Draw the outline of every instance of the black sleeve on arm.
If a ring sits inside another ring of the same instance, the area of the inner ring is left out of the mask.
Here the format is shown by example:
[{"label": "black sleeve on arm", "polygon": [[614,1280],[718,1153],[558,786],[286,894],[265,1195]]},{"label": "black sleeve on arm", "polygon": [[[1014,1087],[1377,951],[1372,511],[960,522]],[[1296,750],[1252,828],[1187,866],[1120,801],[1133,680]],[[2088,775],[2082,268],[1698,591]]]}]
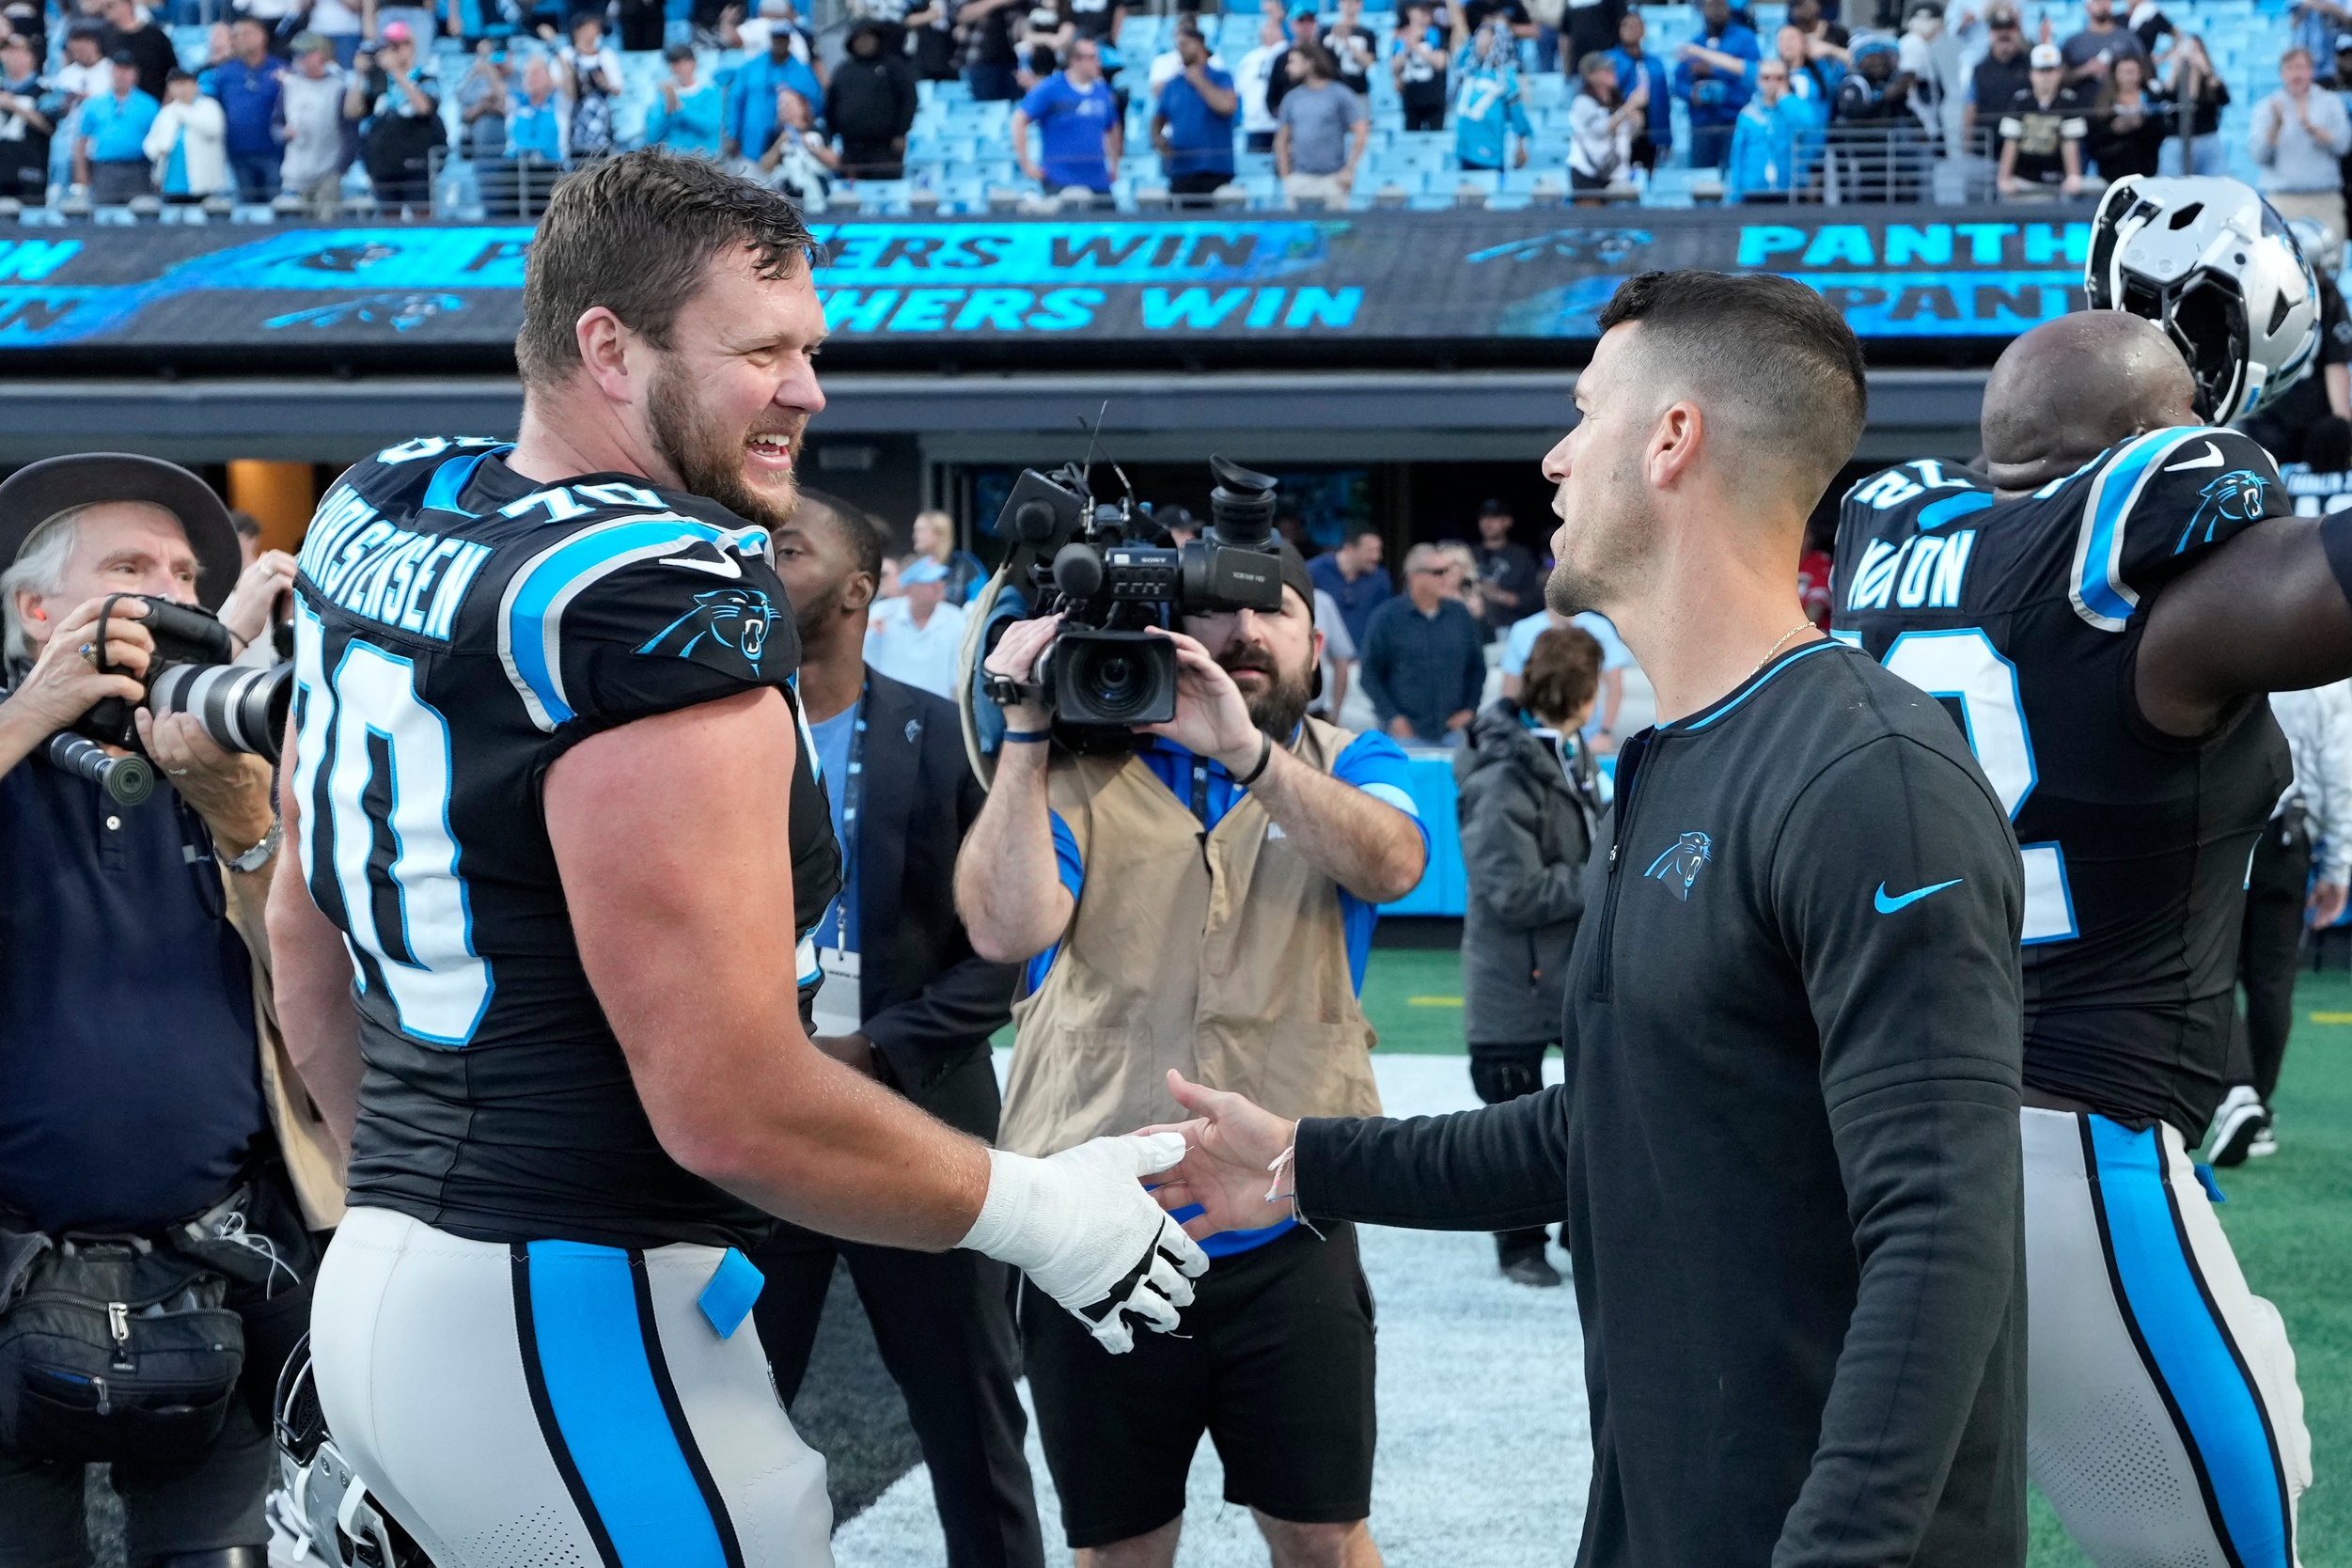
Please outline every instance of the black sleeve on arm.
[{"label": "black sleeve on arm", "polygon": [[2321,518],[2278,516],[2249,528],[2165,587],[2149,608],[2138,655],[2133,695],[2142,714],[2158,731],[2181,737],[2203,737],[2227,719],[2234,704],[2249,695],[2315,687],[2352,675],[2352,511]]},{"label": "black sleeve on arm", "polygon": [[[1022,971],[1021,965],[992,963],[972,953],[959,919],[955,926],[961,955],[933,977],[919,994],[864,1021],[863,1031],[902,1085],[921,1083],[935,1057],[968,1048],[1009,1023]],[[968,833],[985,799],[985,792],[966,768],[959,773],[956,803],[960,837]]]},{"label": "black sleeve on arm", "polygon": [[1566,1090],[1555,1085],[1540,1092],[1480,1110],[1412,1119],[1307,1119],[1298,1122],[1294,1168],[1298,1210],[1310,1219],[1343,1219],[1426,1230],[1484,1231],[1535,1227],[1566,1217]]},{"label": "black sleeve on arm", "polygon": [[1771,1560],[1776,1568],[1913,1561],[2006,1329],[2021,1346],[2021,1161],[2018,1121],[2023,1026],[2018,949],[2023,881],[2013,832],[1975,769],[1907,737],[1885,736],[1831,763],[1796,801],[1776,847],[1771,900],[1799,960],[1821,1042],[1821,1083],[1845,1190],[1860,1278],[1809,1474]]}]

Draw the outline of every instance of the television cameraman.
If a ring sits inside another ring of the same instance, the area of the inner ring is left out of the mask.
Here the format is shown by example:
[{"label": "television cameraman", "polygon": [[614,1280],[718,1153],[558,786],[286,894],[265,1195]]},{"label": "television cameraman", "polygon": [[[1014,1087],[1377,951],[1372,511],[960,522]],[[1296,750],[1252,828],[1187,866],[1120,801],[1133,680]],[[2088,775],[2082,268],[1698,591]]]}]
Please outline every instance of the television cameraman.
[{"label": "television cameraman", "polygon": [[[0,704],[0,1566],[20,1568],[87,1561],[83,1463],[108,1460],[127,1511],[131,1568],[259,1568],[267,1560],[263,1497],[274,1475],[268,1412],[278,1368],[306,1325],[313,1231],[340,1218],[341,1154],[295,1079],[270,1011],[262,913],[277,840],[266,760],[218,746],[189,713],[135,713],[136,735],[156,771],[154,794],[129,806],[49,757],[49,740],[108,698],[138,702],[155,642],[135,594],[215,609],[248,640],[259,636],[292,572],[289,557],[268,552],[244,572],[230,515],[204,482],[181,467],[139,456],[86,453],[31,464],[0,485],[0,604],[5,610],[8,692]],[[113,1377],[95,1399],[71,1397],[77,1355]],[[72,1314],[67,1294],[119,1303]]]},{"label": "television cameraman", "polygon": [[[1054,615],[1011,624],[984,666],[1028,694],[1009,706],[994,785],[957,860],[956,895],[974,947],[984,958],[1029,964],[998,1142],[1021,1153],[1050,1154],[1102,1134],[1173,1119],[1165,1069],[1186,1064],[1222,1086],[1249,1085],[1297,1113],[1364,1114],[1380,1103],[1368,1054],[1374,1036],[1356,1001],[1377,906],[1419,883],[1428,850],[1398,745],[1305,716],[1320,674],[1312,580],[1295,551],[1282,546],[1280,612],[1185,615],[1173,641],[1179,666],[1174,720],[1138,729],[1136,746],[1118,755],[1078,755],[1053,742],[1052,716],[1030,682],[1062,621]],[[1212,1261],[1180,1336],[1140,1338],[1132,1355],[1107,1362],[1029,1295],[1022,1303],[1025,1349],[1043,1448],[1081,1568],[1160,1568],[1174,1560],[1191,1457],[1205,1429],[1223,1458],[1228,1500],[1250,1506],[1278,1568],[1365,1568],[1380,1560],[1367,1527],[1375,1432],[1372,1310],[1350,1227],[1303,1231],[1286,1221],[1205,1240]]]}]

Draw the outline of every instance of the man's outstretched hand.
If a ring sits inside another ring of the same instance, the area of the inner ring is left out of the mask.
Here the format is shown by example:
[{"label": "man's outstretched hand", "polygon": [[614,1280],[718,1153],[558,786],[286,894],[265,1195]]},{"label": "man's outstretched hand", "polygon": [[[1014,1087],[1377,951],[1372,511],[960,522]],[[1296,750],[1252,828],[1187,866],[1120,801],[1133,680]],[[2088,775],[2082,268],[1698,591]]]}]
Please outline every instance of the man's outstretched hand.
[{"label": "man's outstretched hand", "polygon": [[1286,1163],[1278,1172],[1273,1167],[1293,1145],[1297,1123],[1276,1116],[1240,1095],[1195,1085],[1171,1069],[1167,1075],[1172,1094],[1196,1119],[1185,1122],[1145,1129],[1144,1133],[1173,1132],[1183,1135],[1188,1152],[1152,1192],[1162,1207],[1171,1212],[1198,1203],[1205,1211],[1183,1228],[1196,1239],[1223,1231],[1259,1230],[1292,1216],[1293,1173]]}]

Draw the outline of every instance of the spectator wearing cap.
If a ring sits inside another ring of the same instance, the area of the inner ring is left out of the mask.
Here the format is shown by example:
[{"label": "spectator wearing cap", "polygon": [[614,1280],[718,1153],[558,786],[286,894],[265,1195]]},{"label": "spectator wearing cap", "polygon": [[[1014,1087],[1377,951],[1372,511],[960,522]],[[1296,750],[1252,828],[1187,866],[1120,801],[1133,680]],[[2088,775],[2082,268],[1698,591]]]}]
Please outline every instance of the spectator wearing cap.
[{"label": "spectator wearing cap", "polygon": [[196,79],[192,73],[175,69],[166,80],[166,98],[142,143],[152,165],[157,188],[166,200],[178,203],[197,202],[231,188],[225,149],[225,117],[220,102],[198,92]]},{"label": "spectator wearing cap", "polygon": [[778,126],[778,93],[788,87],[812,105],[823,102],[823,86],[810,62],[795,52],[796,33],[789,27],[776,26],[768,33],[766,50],[739,64],[729,88],[722,126],[721,157],[757,159],[776,139]]},{"label": "spectator wearing cap", "polygon": [[2064,85],[2064,56],[2055,45],[2035,45],[2029,57],[2029,86],[2015,94],[1999,125],[2001,143],[1997,186],[2004,196],[2078,195],[2082,187],[2082,145],[2088,131],[2087,110],[2079,93]]},{"label": "spectator wearing cap", "polygon": [[1971,142],[1980,122],[1995,126],[2019,92],[2030,86],[2029,55],[2018,12],[2008,0],[2000,0],[1986,9],[1984,20],[1989,40],[1987,52],[1970,72],[1962,108],[1963,133]]},{"label": "spectator wearing cap", "polygon": [[[1050,195],[1071,188],[1108,194],[1122,150],[1122,129],[1115,97],[1103,77],[1100,46],[1093,39],[1081,37],[1070,43],[1065,68],[1041,80],[1021,102],[1010,119],[1012,150],[1024,173]],[[1027,131],[1034,124],[1038,129],[1042,154],[1032,158]]]},{"label": "spectator wearing cap", "polygon": [[1498,635],[1542,604],[1544,573],[1532,551],[1512,539],[1515,520],[1511,508],[1499,498],[1488,498],[1480,508],[1477,524],[1480,539],[1473,555],[1489,636]]},{"label": "spectator wearing cap", "polygon": [[965,613],[961,604],[947,603],[949,570],[929,557],[917,556],[900,570],[901,595],[879,604],[870,619],[863,653],[868,666],[890,678],[944,698],[954,696],[956,659],[964,630]]},{"label": "spectator wearing cap", "polygon": [[557,53],[555,70],[558,92],[569,105],[566,142],[567,152],[575,162],[604,156],[614,149],[613,106],[624,88],[619,53],[605,44],[601,10],[575,13],[569,24],[570,42]]},{"label": "spectator wearing cap", "polygon": [[[36,463],[0,487],[0,624],[6,646],[6,696],[0,698],[0,1302],[30,1291],[88,1294],[92,1264],[43,1243],[74,1231],[127,1236],[145,1244],[140,1277],[176,1311],[183,1279],[242,1318],[243,1372],[223,1361],[189,1397],[220,1407],[218,1432],[138,1418],[164,1401],[137,1382],[86,1415],[74,1448],[28,1420],[0,1450],[0,1554],[12,1563],[86,1563],[85,1459],[108,1461],[127,1515],[128,1560],[138,1565],[263,1563],[270,1536],[262,1505],[276,1470],[268,1413],[278,1372],[306,1325],[315,1233],[340,1220],[343,1151],[306,1096],[269,1011],[265,907],[278,840],[266,760],[219,747],[189,714],[134,713],[134,737],[154,766],[154,792],[129,806],[50,758],[50,739],[107,699],[137,701],[155,641],[137,594],[216,611],[234,636],[259,641],[295,571],[291,557],[266,551],[241,576],[239,541],[226,509],[199,478],[176,465],[122,454],[87,454]],[[235,1230],[267,1240],[276,1262],[214,1241]]]},{"label": "spectator wearing cap", "polygon": [[[2227,172],[2227,157],[2219,134],[2220,114],[2230,102],[2230,92],[2214,69],[2202,39],[2193,34],[2180,34],[2171,58],[2170,95],[2176,118],[2175,133],[2159,150],[2159,175],[2224,176]],[[2189,167],[2182,169],[2183,133],[2188,147]]]},{"label": "spectator wearing cap", "polygon": [[2341,160],[2352,149],[2352,119],[2336,93],[2315,87],[2313,56],[2299,44],[2283,52],[2279,68],[2281,87],[2254,108],[2250,151],[2261,170],[2260,190],[2284,218],[2310,217],[2323,223],[2338,240],[2345,235],[2345,217]]},{"label": "spectator wearing cap", "polygon": [[447,144],[435,86],[417,62],[415,41],[406,24],[395,22],[383,27],[380,45],[372,56],[363,52],[347,94],[345,116],[359,120],[364,160],[378,203],[395,212],[403,207],[431,212],[430,157],[432,149]]},{"label": "spectator wearing cap", "polygon": [[2065,39],[2061,49],[2069,86],[2089,83],[2086,92],[2093,91],[2107,76],[2114,59],[2127,55],[2138,58],[2142,65],[2144,77],[2153,75],[2153,66],[2146,48],[2137,34],[2114,15],[2113,0],[2085,0],[2084,27]]},{"label": "spectator wearing cap", "polygon": [[1155,149],[1159,151],[1170,193],[1182,206],[1205,206],[1211,194],[1233,179],[1235,168],[1233,144],[1235,118],[1241,102],[1232,77],[1215,64],[1195,21],[1183,17],[1175,29],[1173,52],[1180,67],[1159,88],[1150,130]]},{"label": "spectator wearing cap", "polygon": [[1431,745],[1456,745],[1473,717],[1485,680],[1484,632],[1455,596],[1461,569],[1440,545],[1415,544],[1405,557],[1406,590],[1373,612],[1360,645],[1361,681],[1384,731],[1395,739]]},{"label": "spectator wearing cap", "polygon": [[698,79],[698,57],[690,46],[675,43],[663,52],[669,72],[661,84],[647,120],[645,142],[667,146],[675,150],[713,159],[719,157],[723,136],[723,96],[714,82]]},{"label": "spectator wearing cap", "polygon": [[301,197],[306,205],[324,212],[337,199],[342,173],[346,164],[343,107],[348,74],[336,62],[333,43],[321,34],[306,30],[293,39],[294,66],[280,81],[283,148],[279,189]]},{"label": "spectator wearing cap", "polygon": [[268,203],[279,193],[284,152],[276,129],[281,118],[285,65],[269,53],[269,31],[259,19],[243,15],[230,24],[234,59],[206,71],[199,82],[203,92],[220,104],[224,118],[227,163],[235,179],[238,201],[249,204]]},{"label": "spectator wearing cap", "polygon": [[76,180],[87,186],[94,204],[119,205],[153,192],[150,164],[143,143],[161,108],[159,102],[137,86],[137,64],[127,51],[113,56],[109,92],[82,104]]},{"label": "spectator wearing cap", "polygon": [[915,554],[934,560],[947,572],[947,602],[951,604],[964,604],[989,572],[977,556],[955,545],[955,521],[949,513],[938,509],[928,509],[918,513],[912,525],[911,534]]}]

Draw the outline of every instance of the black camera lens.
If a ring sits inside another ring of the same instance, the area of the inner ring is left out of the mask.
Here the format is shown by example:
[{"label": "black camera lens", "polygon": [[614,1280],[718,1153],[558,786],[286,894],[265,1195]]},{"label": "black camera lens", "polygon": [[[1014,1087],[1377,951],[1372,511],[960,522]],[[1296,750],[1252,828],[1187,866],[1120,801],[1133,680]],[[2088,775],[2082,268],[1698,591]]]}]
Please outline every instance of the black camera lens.
[{"label": "black camera lens", "polygon": [[148,707],[155,713],[180,712],[194,715],[210,739],[226,749],[252,754],[276,760],[290,699],[293,668],[288,664],[265,670],[228,665],[182,665],[166,667],[149,684]]},{"label": "black camera lens", "polygon": [[1067,722],[1124,727],[1168,721],[1174,714],[1177,670],[1173,645],[1142,633],[1099,631],[1084,628],[1066,631],[1054,651],[1052,684],[1058,717]]}]

